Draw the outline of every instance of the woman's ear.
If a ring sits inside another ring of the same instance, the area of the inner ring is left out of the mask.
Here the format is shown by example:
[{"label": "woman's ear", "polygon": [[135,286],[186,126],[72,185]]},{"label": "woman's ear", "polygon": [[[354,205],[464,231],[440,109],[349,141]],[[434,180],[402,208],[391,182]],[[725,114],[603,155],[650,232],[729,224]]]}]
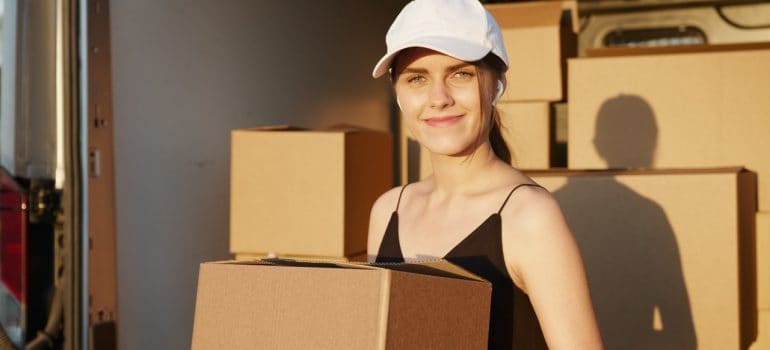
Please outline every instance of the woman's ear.
[{"label": "woman's ear", "polygon": [[497,82],[496,88],[495,97],[492,102],[492,105],[495,106],[498,101],[502,96],[505,89],[505,84],[502,79],[498,79]]}]

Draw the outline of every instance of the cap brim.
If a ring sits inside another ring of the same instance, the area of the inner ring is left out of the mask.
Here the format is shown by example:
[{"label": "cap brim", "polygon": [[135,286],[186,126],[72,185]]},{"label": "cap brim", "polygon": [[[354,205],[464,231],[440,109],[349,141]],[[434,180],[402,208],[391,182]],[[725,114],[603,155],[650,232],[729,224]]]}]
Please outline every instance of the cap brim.
[{"label": "cap brim", "polygon": [[413,47],[420,47],[430,49],[461,60],[470,62],[479,60],[486,56],[490,51],[490,49],[475,43],[459,40],[455,38],[437,37],[421,37],[403,44],[389,52],[380,59],[373,70],[372,77],[377,78],[387,73],[393,60],[399,52],[405,49]]}]

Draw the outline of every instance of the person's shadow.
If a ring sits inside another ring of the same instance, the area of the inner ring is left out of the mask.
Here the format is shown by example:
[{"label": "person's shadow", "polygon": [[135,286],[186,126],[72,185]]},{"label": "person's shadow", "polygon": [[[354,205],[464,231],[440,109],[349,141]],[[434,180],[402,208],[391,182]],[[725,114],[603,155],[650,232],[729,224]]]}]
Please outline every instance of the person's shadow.
[{"label": "person's shadow", "polygon": [[[606,349],[696,349],[697,343],[688,294],[683,277],[678,245],[670,224],[662,208],[654,202],[613,179],[599,181],[589,176],[573,176],[565,185],[554,192],[572,229],[584,260],[594,307]],[[650,167],[654,156],[657,137],[657,128],[653,109],[639,96],[620,96],[606,101],[601,108],[597,119],[595,145],[609,168]]]}]

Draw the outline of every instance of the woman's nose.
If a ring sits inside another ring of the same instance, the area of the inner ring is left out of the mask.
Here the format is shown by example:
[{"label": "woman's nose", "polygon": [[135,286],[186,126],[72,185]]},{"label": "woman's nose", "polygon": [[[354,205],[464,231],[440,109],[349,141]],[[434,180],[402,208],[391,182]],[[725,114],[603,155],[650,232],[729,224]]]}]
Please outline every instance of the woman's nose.
[{"label": "woman's nose", "polygon": [[449,88],[446,83],[442,81],[439,81],[432,85],[430,96],[430,106],[433,108],[440,109],[448,106],[453,103],[453,99],[451,95]]}]

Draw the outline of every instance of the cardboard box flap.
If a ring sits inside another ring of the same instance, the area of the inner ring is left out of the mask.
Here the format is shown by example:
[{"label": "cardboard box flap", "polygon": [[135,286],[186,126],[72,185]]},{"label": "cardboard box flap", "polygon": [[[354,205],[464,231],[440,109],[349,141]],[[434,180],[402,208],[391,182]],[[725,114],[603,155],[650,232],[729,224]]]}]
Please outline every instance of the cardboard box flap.
[{"label": "cardboard box flap", "polygon": [[325,132],[341,132],[345,133],[364,132],[378,132],[382,133],[382,131],[372,129],[351,124],[340,123],[342,124],[335,124],[330,126],[314,129],[307,128],[289,125],[267,125],[255,127],[238,129],[233,130],[234,132],[239,131],[302,131]]},{"label": "cardboard box flap", "polygon": [[234,131],[305,131],[309,129],[296,126],[286,125],[265,125],[256,127],[239,129],[233,130]]},{"label": "cardboard box flap", "polygon": [[486,281],[454,264],[442,259],[430,260],[416,262],[396,263],[375,263],[349,262],[329,260],[313,259],[264,258],[252,260],[233,260],[213,262],[206,262],[202,264],[257,265],[297,267],[324,268],[353,269],[388,270],[412,273],[448,278],[479,281]]},{"label": "cardboard box flap", "polygon": [[638,174],[653,175],[678,174],[695,174],[735,173],[750,172],[742,166],[737,166],[733,167],[697,168],[669,168],[665,169],[651,168],[604,169],[559,169],[537,170],[524,170],[528,176],[561,176],[565,175],[576,176],[587,176],[599,174],[604,175],[634,175]]},{"label": "cardboard box flap", "polygon": [[498,24],[501,28],[514,28],[560,26],[563,7],[562,2],[534,2],[530,3],[523,3],[512,6],[509,4],[492,4],[486,5],[487,9],[493,14]]},{"label": "cardboard box flap", "polygon": [[326,127],[319,129],[319,131],[324,131],[343,132],[347,133],[360,132],[383,132],[378,130],[368,128],[356,125],[344,123],[339,123],[341,124],[336,124]]},{"label": "cardboard box flap", "polygon": [[327,260],[285,259],[287,258],[263,258],[265,259],[245,260],[234,260],[204,263],[205,264],[218,264],[241,265],[257,265],[276,266],[299,267],[326,268],[374,269],[364,264],[347,263],[339,261]]},{"label": "cardboard box flap", "polygon": [[415,262],[399,263],[372,263],[368,265],[390,270],[404,272],[441,277],[467,280],[484,281],[485,280],[465,270],[460,267],[442,259],[438,259],[436,260],[431,260]]}]

